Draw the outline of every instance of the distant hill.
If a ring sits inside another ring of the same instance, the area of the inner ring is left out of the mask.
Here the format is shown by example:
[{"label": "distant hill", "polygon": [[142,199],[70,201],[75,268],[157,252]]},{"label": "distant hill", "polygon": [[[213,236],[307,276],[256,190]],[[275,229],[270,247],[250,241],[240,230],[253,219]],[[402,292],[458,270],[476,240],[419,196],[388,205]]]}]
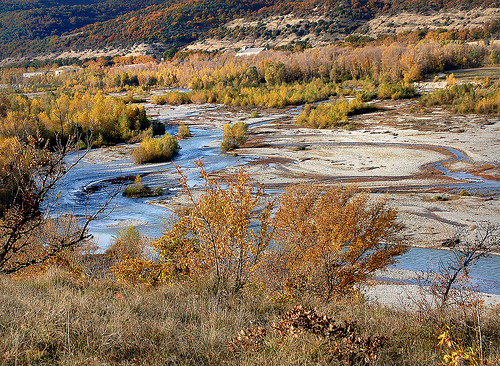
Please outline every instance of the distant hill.
[{"label": "distant hill", "polygon": [[[66,0],[4,0],[0,5],[0,59],[25,60],[50,54],[55,57],[67,50],[90,50],[117,48],[123,49],[142,43],[153,45],[154,52],[160,54],[170,49],[176,49],[195,42],[203,42],[209,39],[259,39],[261,43],[281,37],[284,43],[288,40],[310,40],[321,36],[328,42],[347,35],[382,14],[396,15],[404,11],[423,14],[435,12],[445,9],[464,9],[500,7],[500,2],[491,0],[325,0],[241,0]],[[290,22],[278,21],[275,27],[269,26],[270,21],[280,18],[296,19]]]},{"label": "distant hill", "polygon": [[163,3],[163,0],[70,0],[66,1],[60,0],[5,0],[0,5],[0,42],[6,43],[24,40],[31,40],[66,33],[88,25],[113,19],[118,16],[156,4]]}]

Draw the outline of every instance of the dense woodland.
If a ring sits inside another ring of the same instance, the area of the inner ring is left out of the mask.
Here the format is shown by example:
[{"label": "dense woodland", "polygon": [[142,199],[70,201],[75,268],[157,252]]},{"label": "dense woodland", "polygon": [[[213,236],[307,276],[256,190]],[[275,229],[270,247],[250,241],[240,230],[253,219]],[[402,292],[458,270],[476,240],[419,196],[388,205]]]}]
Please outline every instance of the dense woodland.
[{"label": "dense woodland", "polygon": [[[378,14],[405,10],[421,12],[453,8],[468,9],[483,6],[498,6],[497,2],[492,0],[476,1],[399,1],[395,2],[374,1],[331,0],[326,2],[310,1],[252,0],[234,2],[197,0],[178,0],[171,2],[158,0],[138,1],[134,0],[120,1],[113,0],[68,2],[52,1],[41,1],[7,2],[0,6],[0,57],[37,56],[44,53],[59,52],[69,49],[80,50],[113,47],[125,47],[140,43],[157,44],[160,52],[178,48],[205,37],[220,37],[229,36],[236,39],[247,37],[270,39],[281,35],[294,34],[298,36],[343,33],[351,33],[365,21],[371,19]],[[273,31],[268,30],[260,23],[254,27],[237,27],[229,29],[222,25],[236,18],[261,19],[266,16],[290,14],[301,15],[311,15],[311,10],[324,18],[317,22],[306,21],[286,28]],[[485,25],[484,29],[475,30],[471,38],[479,38],[486,34],[490,36],[498,33],[498,25]]]}]

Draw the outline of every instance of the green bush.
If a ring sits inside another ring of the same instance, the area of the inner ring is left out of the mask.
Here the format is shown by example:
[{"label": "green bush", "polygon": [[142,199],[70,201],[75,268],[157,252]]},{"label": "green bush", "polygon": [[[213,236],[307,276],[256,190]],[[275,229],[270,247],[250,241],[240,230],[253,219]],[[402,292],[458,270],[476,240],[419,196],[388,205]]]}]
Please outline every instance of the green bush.
[{"label": "green bush", "polygon": [[166,134],[160,138],[147,137],[142,141],[140,146],[133,150],[132,155],[133,161],[137,164],[152,162],[161,162],[170,160],[178,153],[179,147],[177,140],[171,134]]}]

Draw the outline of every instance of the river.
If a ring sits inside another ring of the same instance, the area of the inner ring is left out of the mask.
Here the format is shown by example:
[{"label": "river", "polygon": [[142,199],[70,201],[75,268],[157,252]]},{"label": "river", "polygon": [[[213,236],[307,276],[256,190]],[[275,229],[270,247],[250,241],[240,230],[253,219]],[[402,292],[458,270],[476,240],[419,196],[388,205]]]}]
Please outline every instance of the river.
[{"label": "river", "polygon": [[[104,251],[122,226],[134,225],[144,234],[155,237],[161,236],[164,231],[165,221],[172,214],[163,207],[157,206],[150,203],[154,198],[129,199],[121,195],[125,185],[131,183],[136,175],[141,174],[143,183],[152,187],[163,186],[164,198],[174,194],[180,189],[175,179],[179,178],[174,163],[180,166],[187,174],[190,185],[200,183],[194,164],[194,159],[202,158],[208,171],[214,171],[237,165],[241,158],[225,154],[220,154],[218,143],[222,137],[221,129],[199,128],[191,128],[192,138],[180,141],[181,150],[172,162],[139,165],[135,165],[127,154],[122,158],[109,161],[96,159],[83,159],[68,172],[58,189],[62,192],[54,210],[71,213],[78,217],[82,217],[99,209],[112,195],[116,195],[100,219],[92,222],[89,227],[89,231],[95,238],[100,249]],[[452,256],[450,251],[418,248],[411,248],[394,267],[416,271],[426,271],[436,267],[440,260],[447,261]],[[494,256],[480,260],[472,272],[473,282],[482,292],[500,294],[500,282],[497,274],[500,267],[500,256]],[[454,173],[447,170],[443,164],[449,160],[433,163],[433,167],[454,178],[468,180],[467,188],[471,190],[471,185],[479,190],[483,188],[499,190],[499,182],[489,181],[464,173]],[[469,158],[457,149],[446,148],[457,160],[465,160]],[[173,134],[177,132],[177,126],[167,125],[167,132]],[[74,153],[68,158],[73,159],[78,158],[78,153]],[[464,184],[457,184],[452,186],[460,189]],[[244,162],[253,158],[243,158]]]}]

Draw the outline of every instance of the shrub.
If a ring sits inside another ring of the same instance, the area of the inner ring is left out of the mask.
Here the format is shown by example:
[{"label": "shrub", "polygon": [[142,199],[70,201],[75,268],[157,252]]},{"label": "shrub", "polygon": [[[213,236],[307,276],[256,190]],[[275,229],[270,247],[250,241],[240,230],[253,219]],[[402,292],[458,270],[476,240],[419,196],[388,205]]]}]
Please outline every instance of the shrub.
[{"label": "shrub", "polygon": [[341,99],[334,103],[322,103],[314,106],[307,103],[304,109],[297,118],[297,124],[303,126],[318,128],[329,128],[345,126],[349,125],[348,116],[370,111],[374,111],[375,107],[364,103],[359,99],[357,98],[349,102],[345,99]]},{"label": "shrub", "polygon": [[400,81],[396,83],[383,83],[378,87],[377,94],[378,98],[390,98],[395,100],[397,99],[414,97],[416,93],[413,83],[403,82],[405,81]]},{"label": "shrub", "polygon": [[192,208],[187,210],[162,237],[152,245],[158,256],[158,261],[129,260],[124,265],[125,278],[132,282],[137,281],[152,284],[184,278],[195,280],[214,278],[216,288],[239,290],[248,282],[261,283],[278,297],[294,297],[304,292],[328,300],[351,291],[356,284],[365,281],[377,270],[395,262],[395,257],[407,251],[398,234],[403,227],[396,221],[396,210],[387,208],[384,200],[370,202],[368,193],[353,187],[329,187],[307,184],[291,187],[280,197],[280,205],[275,217],[270,217],[275,203],[259,204],[264,192],[261,187],[254,188],[248,174],[243,170],[222,185],[208,176],[202,165],[198,162],[204,182],[201,188],[201,196],[195,198],[185,176],[181,173],[181,182],[192,203]]},{"label": "shrub", "polygon": [[233,150],[237,148],[247,140],[248,136],[248,127],[246,123],[239,121],[232,125],[228,124],[224,124],[223,137],[220,148],[224,152]]},{"label": "shrub", "polygon": [[171,134],[166,134],[160,138],[153,138],[148,136],[142,141],[140,146],[133,150],[132,157],[136,164],[140,164],[150,162],[161,162],[170,160],[178,153],[179,147],[177,140]]},{"label": "shrub", "polygon": [[280,205],[273,222],[275,231],[273,248],[266,262],[269,266],[270,274],[268,278],[273,279],[279,293],[294,295],[301,292],[317,295],[326,300],[352,290],[355,284],[366,281],[376,270],[393,263],[395,258],[407,250],[398,234],[403,226],[396,221],[396,210],[387,207],[384,200],[370,202],[368,193],[354,186],[342,187],[327,187],[317,184],[304,184],[288,188],[280,198]]},{"label": "shrub", "polygon": [[120,229],[115,237],[113,238],[111,246],[106,250],[105,255],[112,263],[116,263],[128,258],[140,258],[144,255],[145,243],[144,239],[135,226],[128,226],[128,227]]},{"label": "shrub", "polygon": [[[180,217],[164,235],[152,245],[158,256],[158,261],[126,260],[120,264],[121,278],[131,282],[141,282],[151,284],[174,281],[182,277],[188,277],[192,280],[214,278],[216,288],[231,288],[237,291],[245,284],[261,259],[263,252],[267,247],[271,238],[270,220],[271,204],[259,213],[256,209],[264,190],[253,185],[249,175],[242,169],[233,181],[226,181],[223,188],[220,183],[208,176],[201,163],[197,162],[204,181],[201,197],[195,198],[191,189],[187,184],[187,178],[181,173],[181,183],[192,203],[192,208],[186,211],[184,216]],[[250,227],[255,222],[259,222],[258,229]]]},{"label": "shrub", "polygon": [[500,85],[498,82],[488,87],[484,87],[480,84],[473,85],[471,84],[465,84],[457,85],[444,89],[437,90],[432,93],[423,96],[421,99],[422,104],[426,106],[444,105],[448,105],[453,112],[458,113],[469,113],[496,114],[500,113]]},{"label": "shrub", "polygon": [[178,138],[183,139],[191,137],[192,135],[189,128],[185,123],[181,122],[179,125],[178,134],[177,133]]},{"label": "shrub", "polygon": [[152,97],[152,103],[157,104],[169,104],[173,105],[194,103],[198,104],[209,103],[218,103],[236,106],[241,106],[250,105],[282,108],[288,105],[294,105],[319,101],[324,100],[339,93],[339,87],[336,83],[326,82],[320,79],[315,79],[307,83],[300,83],[286,84],[276,83],[272,85],[248,86],[241,85],[238,87],[218,85],[217,88],[197,90],[190,92],[172,92],[164,95]]},{"label": "shrub", "polygon": [[128,185],[123,192],[123,196],[131,198],[149,197],[156,196],[160,196],[162,193],[162,187],[157,187],[154,191],[148,186],[143,184],[140,175],[137,175],[133,184]]},{"label": "shrub", "polygon": [[[194,207],[157,241],[154,246],[162,260],[170,265],[169,274],[184,272],[196,277],[202,277],[208,274],[215,276],[217,287],[231,287],[238,291],[247,281],[262,257],[263,252],[268,246],[271,239],[270,218],[272,204],[267,205],[259,214],[256,209],[264,193],[263,187],[253,185],[250,176],[241,168],[234,181],[226,181],[223,188],[220,183],[208,176],[201,163],[197,162],[202,176],[205,182],[202,186],[202,195],[197,199],[193,197],[193,192],[187,185],[185,177],[181,172],[184,191],[189,195]],[[251,227],[254,221],[259,223],[257,230]]]},{"label": "shrub", "polygon": [[154,95],[151,99],[152,104],[163,105],[167,104],[170,105],[176,105],[187,104],[191,103],[191,98],[192,92],[185,92],[173,91],[163,95]]}]

